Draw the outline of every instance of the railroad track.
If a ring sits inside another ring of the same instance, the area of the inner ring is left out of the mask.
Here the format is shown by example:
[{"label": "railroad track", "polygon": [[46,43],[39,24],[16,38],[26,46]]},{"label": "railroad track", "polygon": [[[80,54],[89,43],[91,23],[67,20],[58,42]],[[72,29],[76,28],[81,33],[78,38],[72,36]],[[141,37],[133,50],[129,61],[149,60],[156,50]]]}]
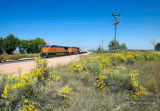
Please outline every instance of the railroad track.
[{"label": "railroad track", "polygon": [[[0,65],[8,64],[15,63],[20,63],[25,62],[34,61],[34,58],[28,58],[30,59],[17,60],[10,60],[2,62],[0,62]],[[78,54],[66,55],[56,55],[53,57],[46,58],[42,57],[40,58],[44,59],[43,58],[48,60],[51,59],[60,57],[65,56],[79,55],[83,54],[85,53],[80,53],[82,54]]]}]

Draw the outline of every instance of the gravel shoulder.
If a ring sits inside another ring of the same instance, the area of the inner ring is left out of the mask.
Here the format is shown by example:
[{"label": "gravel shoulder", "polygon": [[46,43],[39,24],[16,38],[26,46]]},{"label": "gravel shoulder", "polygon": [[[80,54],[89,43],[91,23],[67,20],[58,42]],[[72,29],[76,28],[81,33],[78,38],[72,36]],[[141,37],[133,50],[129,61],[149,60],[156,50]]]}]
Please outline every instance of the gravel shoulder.
[{"label": "gravel shoulder", "polygon": [[[29,72],[30,70],[36,66],[35,62],[33,61],[30,61],[26,62],[15,63],[5,64],[0,64],[0,71],[7,73],[5,74],[13,73],[13,75],[17,75],[18,74],[17,69],[19,67],[23,68],[22,70],[22,74],[25,73]],[[74,61],[78,61],[80,59],[80,55],[88,55],[91,53],[89,52],[87,53],[81,54],[68,56],[64,56],[52,58],[47,59],[48,63],[48,66],[58,67],[56,66],[60,65],[65,65],[70,63]]]}]

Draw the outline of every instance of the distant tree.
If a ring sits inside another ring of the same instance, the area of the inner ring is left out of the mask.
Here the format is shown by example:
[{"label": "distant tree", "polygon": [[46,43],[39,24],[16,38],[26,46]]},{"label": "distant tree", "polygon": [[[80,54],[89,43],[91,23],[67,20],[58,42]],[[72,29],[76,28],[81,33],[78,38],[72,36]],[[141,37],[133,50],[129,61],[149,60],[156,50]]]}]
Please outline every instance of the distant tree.
[{"label": "distant tree", "polygon": [[[124,43],[121,45],[120,45],[118,40],[116,40],[116,48],[115,49],[119,49],[123,50],[127,49],[127,47],[125,43]],[[108,45],[109,49],[110,50],[114,50],[114,47],[115,41],[113,40],[112,39]]]},{"label": "distant tree", "polygon": [[19,39],[17,40],[19,52],[22,53],[24,53],[22,51],[21,44],[21,40]]},{"label": "distant tree", "polygon": [[155,49],[156,51],[160,51],[160,43],[158,43],[155,45]]},{"label": "distant tree", "polygon": [[99,44],[98,50],[97,48],[97,53],[102,53],[102,51],[103,51],[101,46]]},{"label": "distant tree", "polygon": [[0,38],[0,54],[2,54],[4,49],[4,42],[3,38]]},{"label": "distant tree", "polygon": [[[114,50],[114,46],[115,42],[114,40],[111,40],[108,46],[109,48],[109,50]],[[119,41],[116,40],[116,45],[115,49],[119,49],[119,45],[120,47],[119,42]]]},{"label": "distant tree", "polygon": [[21,40],[19,38],[18,44],[19,52],[20,50],[21,54],[24,54],[26,50],[27,46],[25,46],[25,41],[26,41],[26,45],[27,43],[28,45],[27,40]]},{"label": "distant tree", "polygon": [[[26,49],[27,53],[39,53],[40,52],[42,47],[45,45],[46,45],[46,43],[43,39],[39,38],[35,38],[37,39],[32,39],[28,41],[28,44],[26,40],[25,42],[24,40],[23,47]],[[26,47],[27,48],[24,47],[25,45]]]},{"label": "distant tree", "polygon": [[36,44],[35,48],[36,46],[36,51],[37,53],[41,52],[41,48],[45,45],[46,45],[46,42],[42,39],[38,37],[38,38],[35,39],[35,46]]},{"label": "distant tree", "polygon": [[154,38],[150,41],[153,46],[154,46],[154,51],[155,49],[155,45],[159,42]]},{"label": "distant tree", "polygon": [[126,44],[124,43],[118,47],[121,47],[118,49],[126,50],[127,48]]},{"label": "distant tree", "polygon": [[4,40],[4,46],[6,53],[10,54],[15,50],[16,50],[17,47],[19,43],[19,39],[12,34],[10,34],[7,36],[6,37]]},{"label": "distant tree", "polygon": [[35,51],[34,45],[35,41],[34,39],[30,39],[28,42],[27,53],[34,53]]},{"label": "distant tree", "polygon": [[21,40],[21,49],[23,52],[24,54],[25,51],[30,52],[28,51],[29,45],[29,41],[27,40]]}]

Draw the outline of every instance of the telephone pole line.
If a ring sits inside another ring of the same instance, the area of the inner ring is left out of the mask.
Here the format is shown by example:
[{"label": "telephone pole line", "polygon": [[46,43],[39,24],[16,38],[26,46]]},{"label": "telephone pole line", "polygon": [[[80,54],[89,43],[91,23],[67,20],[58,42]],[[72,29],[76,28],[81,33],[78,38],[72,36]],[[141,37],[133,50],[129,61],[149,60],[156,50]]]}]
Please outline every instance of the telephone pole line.
[{"label": "telephone pole line", "polygon": [[116,47],[116,34],[117,24],[118,24],[122,21],[118,20],[117,19],[120,15],[120,12],[118,16],[117,14],[117,9],[115,9],[115,16],[112,12],[112,15],[115,19],[116,20],[110,20],[114,22],[113,26],[114,24],[115,26],[115,32],[114,45],[114,54],[116,51],[115,52]]}]

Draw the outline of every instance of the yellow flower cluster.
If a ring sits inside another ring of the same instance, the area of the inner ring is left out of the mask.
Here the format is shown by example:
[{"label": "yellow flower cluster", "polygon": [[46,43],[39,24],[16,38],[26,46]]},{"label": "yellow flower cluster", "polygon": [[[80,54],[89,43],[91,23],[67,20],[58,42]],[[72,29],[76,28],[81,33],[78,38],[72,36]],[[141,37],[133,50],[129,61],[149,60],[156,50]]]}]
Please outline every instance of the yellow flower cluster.
[{"label": "yellow flower cluster", "polygon": [[134,70],[132,74],[130,74],[130,77],[134,79],[135,77],[139,75],[139,71],[138,70]]},{"label": "yellow flower cluster", "polygon": [[45,59],[40,59],[40,57],[38,57],[33,60],[36,62],[37,66],[37,68],[46,67],[47,65],[47,60]]},{"label": "yellow flower cluster", "polygon": [[24,103],[27,103],[28,101],[28,99],[26,99],[25,98]]},{"label": "yellow flower cluster", "polygon": [[7,98],[8,94],[9,85],[7,84],[4,88],[4,90],[2,96],[3,98]]},{"label": "yellow flower cluster", "polygon": [[88,73],[89,72],[85,71],[83,76],[82,79],[86,77],[88,74]]},{"label": "yellow flower cluster", "polygon": [[[46,60],[41,60],[40,58],[36,58],[37,67],[33,69],[31,69],[29,73],[24,73],[23,75],[19,74],[18,76],[13,76],[13,74],[8,75],[4,74],[3,75],[5,79],[6,82],[8,83],[4,88],[3,94],[1,95],[3,99],[5,99],[4,103],[7,105],[2,109],[7,109],[5,110],[11,109],[11,101],[14,101],[21,98],[22,102],[20,100],[20,104],[18,103],[15,104],[19,106],[20,111],[35,111],[37,110],[34,104],[30,105],[27,104],[30,104],[30,98],[33,97],[31,98],[37,97],[39,92],[46,94],[46,91],[44,91],[55,84],[58,85],[59,81],[62,77],[61,78],[61,73],[53,70],[47,69],[47,65]],[[66,99],[69,98],[69,93],[70,93],[72,89],[67,86],[65,86],[64,88],[63,86],[62,97],[63,95]],[[20,71],[23,69],[19,67],[18,68],[17,70]],[[24,107],[24,105],[28,105]],[[0,74],[2,73],[1,71]],[[0,76],[2,76],[1,74]],[[22,108],[23,106],[23,110]]]},{"label": "yellow flower cluster", "polygon": [[97,83],[96,86],[98,91],[103,90],[103,89],[105,85],[104,81],[102,80],[104,79],[99,79],[98,81],[97,79]]},{"label": "yellow flower cluster", "polygon": [[63,95],[66,99],[67,98],[69,93],[71,92],[72,88],[69,88],[67,84],[66,87],[65,85],[62,89]]},{"label": "yellow flower cluster", "polygon": [[[140,75],[138,70],[135,70],[130,74],[129,75],[126,68],[122,66],[118,66],[119,64],[120,63],[125,62],[127,65],[128,63],[133,64],[136,60],[140,60],[145,57],[145,55],[144,53],[139,51],[132,52],[126,51],[128,52],[109,54],[104,54],[101,56],[89,57],[79,62],[76,62],[71,65],[68,70],[69,72],[72,71],[76,72],[80,75],[82,71],[84,75],[82,78],[82,79],[91,76],[90,73],[94,73],[92,72],[95,71],[97,72],[94,72],[96,77],[96,85],[97,90],[103,90],[109,80],[111,84],[114,80],[119,79],[121,82],[117,84],[121,85],[120,87],[126,88],[127,86],[129,90],[130,85],[133,87],[132,91],[134,96],[139,96],[145,94],[140,87],[140,86],[136,80],[136,76]],[[154,55],[153,53],[149,53],[148,56],[151,55],[148,59],[150,58],[154,58],[153,55]],[[128,85],[124,82],[122,80],[126,81],[130,81],[128,83],[129,85]],[[127,73],[124,76],[123,72]],[[144,58],[143,60],[145,60]],[[116,80],[115,82],[117,82]],[[127,79],[129,80],[126,80]]]},{"label": "yellow flower cluster", "polygon": [[155,58],[155,54],[153,53],[145,53],[144,55],[144,59],[147,60],[154,60]]},{"label": "yellow flower cluster", "polygon": [[22,87],[21,83],[19,81],[18,83],[13,85],[12,88],[15,90],[20,88],[21,87]]},{"label": "yellow flower cluster", "polygon": [[70,68],[69,66],[68,72],[69,71],[81,72],[83,69],[83,68],[82,64],[77,64],[75,61]]},{"label": "yellow flower cluster", "polygon": [[142,95],[145,95],[145,92],[141,91],[139,91],[135,92],[135,94],[133,96],[133,98],[140,97],[142,97]]},{"label": "yellow flower cluster", "polygon": [[11,79],[12,82],[15,78],[15,77],[14,75]]},{"label": "yellow flower cluster", "polygon": [[30,105],[26,105],[24,109],[18,110],[21,111],[38,111],[35,106],[36,105],[32,104]]},{"label": "yellow flower cluster", "polygon": [[132,84],[134,91],[133,98],[140,97],[142,97],[142,95],[145,95],[145,92],[142,91],[142,87],[137,83],[139,82],[135,80],[135,77],[139,75],[139,71],[138,70],[134,70],[132,74],[130,76],[132,83]]}]

